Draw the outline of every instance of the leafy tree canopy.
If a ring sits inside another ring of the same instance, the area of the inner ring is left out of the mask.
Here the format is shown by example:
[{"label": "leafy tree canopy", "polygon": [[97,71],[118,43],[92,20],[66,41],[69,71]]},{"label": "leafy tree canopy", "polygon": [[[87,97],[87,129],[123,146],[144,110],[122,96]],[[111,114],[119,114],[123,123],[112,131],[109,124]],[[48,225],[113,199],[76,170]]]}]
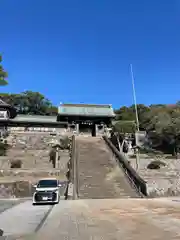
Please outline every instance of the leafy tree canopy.
[{"label": "leafy tree canopy", "polygon": [[2,57],[0,53],[0,86],[3,86],[8,84],[7,80],[6,79],[8,75],[7,76],[7,72],[3,69],[2,63],[1,65],[2,61]]},{"label": "leafy tree canopy", "polygon": [[[146,130],[149,135],[152,142],[152,145],[158,148],[165,148],[162,150],[167,150],[172,152],[175,151],[177,152],[180,147],[180,100],[177,104],[165,105],[161,104],[146,106],[142,104],[137,105],[140,125],[140,130]],[[128,121],[135,120],[135,109],[133,105],[129,107],[122,107],[115,111],[117,115],[116,119],[121,121],[115,124],[116,130],[123,132],[125,128],[128,133],[132,126],[132,130],[135,129],[132,123],[130,128],[130,122],[127,126]]]},{"label": "leafy tree canopy", "polygon": [[50,100],[49,100],[42,94],[38,92],[27,91],[17,94],[0,93],[0,98],[7,103],[14,106],[19,114],[28,114],[47,115],[57,115],[57,107],[52,104]]}]

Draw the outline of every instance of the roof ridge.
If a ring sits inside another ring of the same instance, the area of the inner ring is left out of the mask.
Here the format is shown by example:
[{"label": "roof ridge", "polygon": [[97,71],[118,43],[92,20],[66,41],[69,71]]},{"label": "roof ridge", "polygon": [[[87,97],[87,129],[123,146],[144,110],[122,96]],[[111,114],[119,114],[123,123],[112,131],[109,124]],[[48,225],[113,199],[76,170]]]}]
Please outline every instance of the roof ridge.
[{"label": "roof ridge", "polygon": [[112,105],[110,104],[91,104],[79,103],[75,104],[69,103],[64,103],[60,104],[60,108],[62,106],[63,107],[93,107],[102,108],[100,107],[107,108],[112,108]]}]

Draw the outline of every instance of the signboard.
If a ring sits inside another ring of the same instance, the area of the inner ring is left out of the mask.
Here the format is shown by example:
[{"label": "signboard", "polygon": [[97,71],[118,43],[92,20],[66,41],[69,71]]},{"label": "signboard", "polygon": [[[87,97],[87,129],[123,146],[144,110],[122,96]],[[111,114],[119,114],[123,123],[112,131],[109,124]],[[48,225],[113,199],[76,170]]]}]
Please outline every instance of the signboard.
[{"label": "signboard", "polygon": [[136,142],[136,146],[142,147],[146,141],[146,132],[144,131],[139,131],[135,133]]},{"label": "signboard", "polygon": [[9,119],[9,116],[7,111],[0,111],[0,119]]}]

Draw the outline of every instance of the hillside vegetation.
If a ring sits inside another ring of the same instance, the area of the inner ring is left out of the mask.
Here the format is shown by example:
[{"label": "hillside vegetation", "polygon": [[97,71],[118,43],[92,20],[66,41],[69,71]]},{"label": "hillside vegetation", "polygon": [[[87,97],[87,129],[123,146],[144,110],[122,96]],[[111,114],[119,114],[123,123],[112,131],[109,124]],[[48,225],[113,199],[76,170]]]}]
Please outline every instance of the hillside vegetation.
[{"label": "hillside vegetation", "polygon": [[[165,105],[161,104],[146,106],[142,104],[138,104],[138,110],[140,126],[140,130],[145,130],[147,133],[152,146],[157,149],[167,152],[175,153],[179,152],[180,146],[180,102],[175,103],[177,104]],[[115,131],[124,132],[134,132],[136,128],[135,123],[135,109],[133,105],[129,107],[122,107],[115,111],[117,115],[115,119],[119,121],[115,124],[114,129]]]}]

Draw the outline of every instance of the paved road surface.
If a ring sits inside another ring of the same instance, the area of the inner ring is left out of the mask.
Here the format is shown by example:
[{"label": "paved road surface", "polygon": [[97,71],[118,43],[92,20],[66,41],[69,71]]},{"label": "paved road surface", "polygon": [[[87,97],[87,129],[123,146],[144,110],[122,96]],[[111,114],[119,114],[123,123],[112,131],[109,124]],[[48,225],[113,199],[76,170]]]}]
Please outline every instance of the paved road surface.
[{"label": "paved road surface", "polygon": [[37,234],[31,239],[36,240],[55,240],[59,239],[78,240],[93,240],[118,240],[122,239],[127,240],[174,240],[180,240],[180,202],[169,200],[159,199],[115,199],[97,200],[93,199],[91,200],[82,200],[62,201],[61,204],[55,206],[44,224]]},{"label": "paved road surface", "polygon": [[[32,204],[32,200],[29,200],[22,203],[15,205],[15,206],[8,209],[0,214],[0,227],[4,232],[3,236],[4,235],[8,236],[11,235],[16,235],[33,233],[37,229],[39,225],[42,221],[45,216],[52,207],[51,205],[43,205],[33,206]],[[3,206],[7,206],[7,202],[6,204]]]},{"label": "paved road surface", "polygon": [[0,199],[0,213],[1,213],[10,208],[20,203],[21,202],[23,201],[19,200],[11,200],[13,199],[9,200],[10,199],[6,200],[2,199],[1,201]]}]

